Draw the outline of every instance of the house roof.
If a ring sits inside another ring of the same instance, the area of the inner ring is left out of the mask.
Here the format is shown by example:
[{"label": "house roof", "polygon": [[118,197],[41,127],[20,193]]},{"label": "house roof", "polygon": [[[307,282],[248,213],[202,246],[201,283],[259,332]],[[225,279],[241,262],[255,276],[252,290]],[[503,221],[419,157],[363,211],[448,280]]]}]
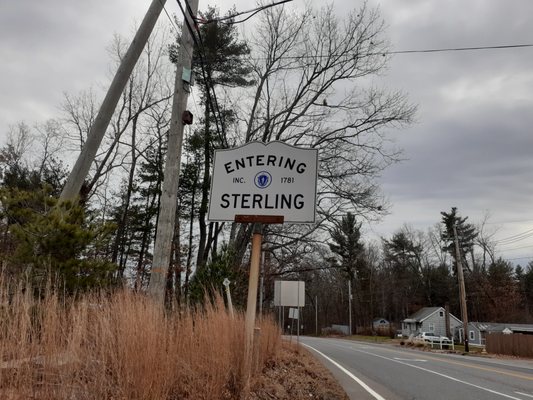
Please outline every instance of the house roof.
[{"label": "house roof", "polygon": [[533,332],[533,324],[526,324],[504,323],[480,322],[471,322],[470,324],[476,327],[479,331],[494,332],[501,332],[507,328],[514,332]]},{"label": "house roof", "polygon": [[421,322],[426,319],[430,316],[437,311],[443,307],[424,307],[419,310],[410,316],[409,317],[408,319],[410,319],[414,320],[418,322]]},{"label": "house roof", "polygon": [[[424,307],[419,310],[407,318],[403,320],[403,322],[410,323],[417,322],[421,323],[432,315],[439,311],[441,311],[445,312],[445,309],[442,307]],[[455,319],[460,322],[460,320],[456,317],[450,313],[450,317]]]}]

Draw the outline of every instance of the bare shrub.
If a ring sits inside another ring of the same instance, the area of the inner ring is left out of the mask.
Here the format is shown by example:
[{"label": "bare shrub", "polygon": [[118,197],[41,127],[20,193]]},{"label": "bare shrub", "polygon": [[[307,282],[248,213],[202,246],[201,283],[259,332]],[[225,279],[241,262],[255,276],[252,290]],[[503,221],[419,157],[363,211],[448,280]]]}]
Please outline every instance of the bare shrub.
[{"label": "bare shrub", "polygon": [[[178,315],[169,315],[145,297],[126,291],[109,294],[86,295],[76,300],[63,298],[51,290],[37,298],[21,285],[10,286],[3,283],[0,288],[0,398],[75,399],[223,399],[238,398],[243,390],[244,324],[243,314],[237,313],[234,320],[228,315],[220,298],[200,311],[188,311]],[[276,354],[280,340],[279,330],[269,318],[259,322],[261,333],[253,365],[252,376],[261,370],[265,362]]]}]

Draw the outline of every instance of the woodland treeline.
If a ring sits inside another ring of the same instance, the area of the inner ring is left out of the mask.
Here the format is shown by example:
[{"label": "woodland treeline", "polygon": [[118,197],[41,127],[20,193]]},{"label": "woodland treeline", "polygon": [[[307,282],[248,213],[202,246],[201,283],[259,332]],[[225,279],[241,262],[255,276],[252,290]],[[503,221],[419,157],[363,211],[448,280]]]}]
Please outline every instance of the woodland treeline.
[{"label": "woodland treeline", "polygon": [[[388,207],[375,180],[383,170],[400,159],[400,150],[393,145],[393,136],[412,122],[416,109],[401,92],[378,86],[390,56],[383,23],[377,11],[363,6],[340,18],[331,7],[296,11],[285,7],[268,8],[259,13],[252,33],[240,37],[237,22],[212,7],[201,14],[193,60],[195,83],[189,102],[195,121],[185,129],[172,256],[167,279],[167,306],[178,308],[202,302],[205,295],[222,289],[222,280],[229,278],[236,306],[245,302],[252,225],[206,221],[214,150],[241,145],[250,141],[277,141],[320,150],[316,223],[311,225],[270,225],[264,227],[264,309],[271,309],[274,279],[305,279],[309,316],[318,298],[319,326],[347,322],[347,281],[352,281],[355,325],[367,328],[375,316],[399,321],[421,306],[450,304],[452,312],[459,316],[457,281],[445,222],[422,233],[402,226],[392,237],[373,242],[364,236],[365,226],[383,216]],[[90,172],[80,192],[79,202],[58,204],[57,199],[74,160],[84,144],[104,93],[92,88],[77,94],[65,94],[58,117],[32,127],[23,122],[5,129],[7,141],[0,151],[1,185],[1,253],[3,274],[30,282],[37,288],[52,280],[60,281],[65,293],[74,294],[96,287],[126,287],[143,292],[148,284],[158,217],[172,98],[179,25],[161,23],[152,36],[129,81]],[[463,231],[466,282],[471,320],[510,321],[521,322],[531,320],[530,306],[533,300],[533,274],[531,266],[517,267],[498,257],[494,247],[479,226]],[[110,59],[116,68],[124,55],[128,40],[116,37],[110,49]],[[470,226],[452,209],[450,218],[466,227]]]}]

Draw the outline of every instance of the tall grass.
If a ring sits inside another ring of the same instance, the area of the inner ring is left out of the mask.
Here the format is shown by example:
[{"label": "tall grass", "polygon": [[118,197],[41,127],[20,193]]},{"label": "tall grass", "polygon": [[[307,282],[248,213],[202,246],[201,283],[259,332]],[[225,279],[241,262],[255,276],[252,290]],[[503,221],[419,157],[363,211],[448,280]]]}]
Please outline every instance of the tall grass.
[{"label": "tall grass", "polygon": [[[207,399],[237,399],[242,397],[247,374],[243,371],[244,347],[244,322],[242,314],[236,313],[234,320],[228,315],[220,298],[201,311],[184,312],[180,315],[168,315],[158,306],[145,297],[124,290],[110,295],[90,294],[76,300],[63,298],[50,289],[38,299],[21,287],[0,284],[0,399]],[[252,377],[260,371],[266,360],[274,356],[279,347],[280,335],[274,322],[268,319],[259,322],[261,331],[251,373]]]}]

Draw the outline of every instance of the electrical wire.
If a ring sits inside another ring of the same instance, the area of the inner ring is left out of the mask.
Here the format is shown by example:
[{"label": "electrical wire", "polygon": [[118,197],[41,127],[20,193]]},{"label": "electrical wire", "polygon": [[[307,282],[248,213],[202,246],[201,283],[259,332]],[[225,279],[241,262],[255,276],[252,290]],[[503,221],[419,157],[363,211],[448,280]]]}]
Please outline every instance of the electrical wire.
[{"label": "electrical wire", "polygon": [[[490,46],[480,47],[470,47],[451,49],[444,48],[442,49],[432,49],[410,50],[387,51],[374,53],[367,53],[359,56],[359,57],[382,56],[397,54],[435,53],[441,52],[464,51],[497,49],[527,48],[533,47],[533,44],[525,44],[523,45]],[[311,60],[340,57],[345,56],[350,58],[354,57],[348,53],[342,54],[334,54],[322,55],[309,55],[287,56],[281,56],[277,58],[280,60],[302,60],[304,59]],[[262,61],[267,60],[267,57],[250,57],[249,60]],[[524,221],[510,221],[514,223],[526,222]],[[206,57],[205,61],[210,61],[210,59]],[[486,223],[489,224],[498,224],[496,223]]]},{"label": "electrical wire", "polygon": [[238,16],[246,14],[253,13],[251,15],[242,20],[238,21],[233,21],[227,24],[235,24],[244,22],[259,12],[272,7],[293,1],[294,0],[281,0],[283,1],[276,2],[250,10],[236,13],[223,17],[216,18],[208,20],[204,20],[202,19],[196,18],[197,22],[204,24],[207,24],[215,22],[221,22],[226,23],[225,20],[231,20]]},{"label": "electrical wire", "polygon": [[[195,23],[195,27],[197,31],[198,37],[200,42],[201,50],[200,54],[201,58],[200,60],[203,71],[205,66],[202,58],[205,58],[205,49],[203,41],[199,27],[189,3],[188,4],[188,0],[184,0],[187,7],[189,14]],[[207,71],[208,87],[209,92],[209,85],[211,89],[214,101],[216,108],[216,112],[214,108],[212,113],[218,112],[218,116],[220,119],[222,125],[223,125],[222,121],[223,121],[218,103],[214,86],[211,75]],[[218,122],[215,114],[215,122],[217,125],[217,132],[220,134],[218,127]],[[227,148],[227,142],[226,145]]]},{"label": "electrical wire", "polygon": [[179,29],[176,23],[170,16],[165,6],[161,0],[159,0],[159,2],[161,5],[166,15],[170,22],[172,27],[175,31],[176,35],[177,33],[178,35]]},{"label": "electrical wire", "polygon": [[[199,45],[190,25],[184,10],[179,0],[176,0],[178,3],[187,23],[188,28],[198,49],[198,53],[200,57],[200,65],[206,88],[207,101],[213,112],[218,137],[221,143],[224,147],[228,147],[224,136],[221,132],[221,129],[219,125],[219,119],[221,120],[220,125],[223,125],[221,114],[216,95],[213,82],[209,72],[206,72],[204,57],[205,59],[205,49],[198,25],[193,12],[187,0],[185,2],[188,12],[195,25],[196,30],[200,43]],[[213,103],[213,98],[214,100],[214,106]]]},{"label": "electrical wire", "polygon": [[502,249],[502,251],[507,252],[507,251],[511,251],[520,249],[529,248],[533,249],[533,244],[529,244],[531,245],[520,246],[518,247],[508,248]]},{"label": "electrical wire", "polygon": [[495,240],[495,243],[498,244],[503,245],[507,245],[515,243],[529,238],[533,236],[533,229],[529,229],[529,230],[507,237],[501,239]]},{"label": "electrical wire", "polygon": [[192,89],[190,93],[193,100],[194,106],[197,113],[197,115],[200,115],[201,114],[199,109],[197,103],[196,99],[194,95],[194,91]]},{"label": "electrical wire", "polygon": [[514,220],[504,221],[488,222],[483,223],[486,225],[495,225],[511,224],[529,222],[533,222],[533,219],[525,219],[521,220]]},{"label": "electrical wire", "polygon": [[318,267],[307,268],[295,269],[287,270],[279,272],[269,273],[265,275],[273,276],[277,276],[284,275],[292,273],[308,272],[319,271],[329,270],[336,269],[341,269],[344,267],[340,266],[330,265],[332,266]]},{"label": "electrical wire", "polygon": [[533,255],[529,256],[520,257],[512,258],[507,258],[506,261],[511,261],[522,260],[533,259]]},{"label": "electrical wire", "polygon": [[462,51],[487,50],[496,49],[503,49],[522,48],[533,47],[533,44],[514,44],[512,45],[500,45],[484,46],[466,47],[444,48],[425,49],[417,50],[406,50],[392,51],[388,51],[382,54],[404,54],[427,53],[449,52]]},{"label": "electrical wire", "polygon": [[[176,36],[178,38],[181,30],[180,28],[174,19],[172,19],[172,18],[161,1],[162,0],[159,0],[160,4],[161,4],[166,15],[171,25],[171,28]],[[187,52],[187,54],[192,58],[193,57],[191,52]],[[182,51],[181,47],[180,46],[180,51]]]}]

